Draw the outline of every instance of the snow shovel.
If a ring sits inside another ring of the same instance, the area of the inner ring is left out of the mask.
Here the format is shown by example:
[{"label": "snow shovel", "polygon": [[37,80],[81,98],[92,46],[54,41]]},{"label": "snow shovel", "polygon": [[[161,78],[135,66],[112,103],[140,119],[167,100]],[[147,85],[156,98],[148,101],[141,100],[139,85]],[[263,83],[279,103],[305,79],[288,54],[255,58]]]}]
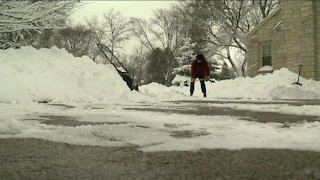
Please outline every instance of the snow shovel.
[{"label": "snow shovel", "polygon": [[[131,91],[134,90],[138,91],[138,81],[137,77],[130,73],[128,71],[118,59],[112,52],[108,47],[102,44],[97,44],[97,45],[106,58],[114,67],[116,69],[118,73],[127,84]],[[125,71],[122,71],[114,64],[116,63]],[[111,56],[110,58],[106,55],[109,54],[111,54]],[[117,62],[113,62],[114,58],[116,61]]]},{"label": "snow shovel", "polygon": [[301,75],[301,70],[303,67],[303,65],[299,65],[299,72],[297,82],[294,82],[293,85],[298,85],[303,86],[301,85],[303,84],[299,83],[300,73]]}]

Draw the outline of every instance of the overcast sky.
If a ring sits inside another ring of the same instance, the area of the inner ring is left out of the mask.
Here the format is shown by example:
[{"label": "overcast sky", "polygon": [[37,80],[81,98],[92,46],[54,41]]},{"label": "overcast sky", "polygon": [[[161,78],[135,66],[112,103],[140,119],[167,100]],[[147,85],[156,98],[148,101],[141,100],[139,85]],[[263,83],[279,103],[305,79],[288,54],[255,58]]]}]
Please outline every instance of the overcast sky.
[{"label": "overcast sky", "polygon": [[[96,14],[98,18],[104,13],[113,8],[117,11],[119,11],[126,17],[136,17],[148,19],[153,16],[153,10],[157,9],[168,8],[176,1],[138,1],[125,1],[119,0],[121,1],[80,1],[84,3],[81,7],[75,9],[71,17],[73,21],[73,24],[84,23],[86,18],[89,19]],[[139,44],[137,40],[132,39],[126,43],[123,50],[130,53],[133,49],[133,48]]]},{"label": "overcast sky", "polygon": [[85,17],[89,18],[96,14],[99,18],[99,16],[107,11],[112,8],[121,12],[124,16],[129,17],[136,17],[145,18],[147,19],[151,17],[153,13],[152,12],[153,10],[161,8],[169,8],[172,3],[177,1],[81,1],[85,3],[84,4],[83,6],[75,10],[74,15],[73,13],[72,18],[76,24],[85,21]]}]

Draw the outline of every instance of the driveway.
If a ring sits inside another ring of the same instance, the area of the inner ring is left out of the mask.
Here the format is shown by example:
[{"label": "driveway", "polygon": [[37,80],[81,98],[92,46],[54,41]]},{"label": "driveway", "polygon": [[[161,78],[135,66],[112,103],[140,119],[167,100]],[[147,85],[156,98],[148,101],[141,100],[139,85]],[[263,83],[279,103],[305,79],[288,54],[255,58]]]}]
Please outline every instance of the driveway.
[{"label": "driveway", "polygon": [[[238,150],[216,149],[204,149],[195,152],[183,151],[141,152],[136,146],[116,147],[84,146],[53,142],[37,139],[21,139],[12,138],[8,139],[0,139],[0,179],[96,179],[216,179],[320,179],[320,152],[291,150],[287,149],[248,149]],[[246,120],[262,122],[277,122],[284,123],[284,129],[291,125],[284,122],[294,122],[299,123],[302,119],[306,121],[315,121],[320,120],[315,116],[308,116],[283,114],[274,112],[259,112],[247,110],[239,110],[230,108],[206,106],[214,102],[198,101],[192,101],[191,103],[195,104],[195,108],[187,108],[191,101],[177,101],[171,102],[174,106],[163,108],[157,108],[150,106],[136,107],[126,107],[127,110],[169,112],[185,114],[208,115],[224,115],[241,117]],[[75,121],[74,117],[65,117],[57,116],[53,115],[46,116],[52,120],[41,122],[45,124],[67,126],[71,126],[90,125],[90,123]],[[292,105],[299,106],[309,103],[314,105],[318,103],[312,101],[291,102]],[[175,138],[187,138],[191,135],[186,133],[180,134]],[[237,103],[248,103],[252,104],[252,102],[241,102],[237,101]],[[230,103],[232,102],[222,101],[219,103]]]}]

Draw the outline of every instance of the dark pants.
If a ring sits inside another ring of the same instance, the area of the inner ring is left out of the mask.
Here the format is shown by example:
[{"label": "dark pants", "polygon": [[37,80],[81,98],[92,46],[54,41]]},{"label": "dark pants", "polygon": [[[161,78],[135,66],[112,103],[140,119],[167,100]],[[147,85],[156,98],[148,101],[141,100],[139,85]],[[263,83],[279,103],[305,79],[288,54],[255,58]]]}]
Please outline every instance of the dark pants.
[{"label": "dark pants", "polygon": [[[204,80],[200,80],[201,87],[202,93],[206,94],[206,88]],[[192,95],[194,91],[195,82],[191,82],[190,89],[190,94]]]}]

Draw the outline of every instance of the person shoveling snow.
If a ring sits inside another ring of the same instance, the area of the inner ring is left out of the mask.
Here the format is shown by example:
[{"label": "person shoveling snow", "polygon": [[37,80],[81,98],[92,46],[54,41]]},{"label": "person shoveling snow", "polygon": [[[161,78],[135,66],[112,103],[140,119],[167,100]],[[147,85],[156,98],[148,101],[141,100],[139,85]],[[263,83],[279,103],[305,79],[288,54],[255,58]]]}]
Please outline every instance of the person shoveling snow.
[{"label": "person shoveling snow", "polygon": [[204,55],[200,54],[196,55],[196,57],[197,58],[192,61],[191,70],[191,79],[190,92],[190,96],[192,96],[194,92],[195,79],[199,78],[201,86],[201,89],[204,97],[206,97],[206,89],[205,80],[208,80],[210,76],[210,72],[207,60],[205,59]]}]

